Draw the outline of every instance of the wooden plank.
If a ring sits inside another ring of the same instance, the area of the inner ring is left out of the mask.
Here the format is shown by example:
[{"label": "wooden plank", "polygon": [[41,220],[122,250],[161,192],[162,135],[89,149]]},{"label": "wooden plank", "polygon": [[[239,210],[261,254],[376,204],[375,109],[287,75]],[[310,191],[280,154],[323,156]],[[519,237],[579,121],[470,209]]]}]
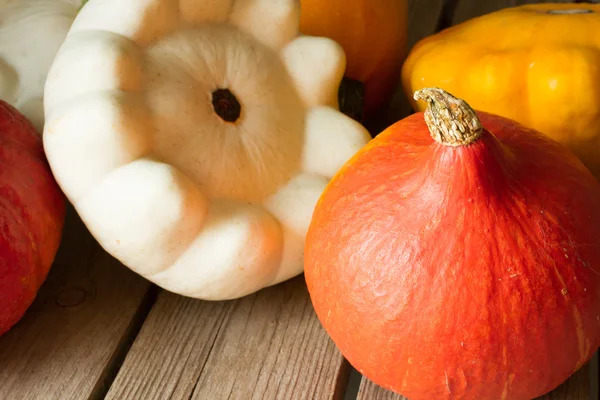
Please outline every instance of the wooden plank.
[{"label": "wooden plank", "polygon": [[505,8],[528,3],[572,3],[577,1],[569,0],[484,0],[462,0],[458,1],[452,0],[448,1],[455,1],[456,3],[452,19],[452,24],[457,24],[465,21],[471,18],[485,14]]},{"label": "wooden plank", "polygon": [[357,400],[409,400],[405,397],[400,395],[384,389],[378,386],[366,378],[363,377],[358,394]]},{"label": "wooden plank", "polygon": [[[590,365],[588,364],[578,371],[559,387],[550,393],[536,399],[540,400],[595,400],[599,396],[592,397],[591,388],[591,382]],[[357,400],[407,400],[406,398],[390,391],[384,390],[367,379],[363,378]]]},{"label": "wooden plank", "polygon": [[125,360],[123,365],[107,395],[107,399],[230,399],[324,399],[341,398],[348,378],[349,367],[321,326],[311,305],[304,279],[300,277],[238,300],[223,302],[205,302],[162,292]]},{"label": "wooden plank", "polygon": [[[444,4],[444,0],[409,0],[408,25],[407,49],[411,49],[416,42],[434,32],[438,27],[443,15]],[[400,83],[399,82],[396,92],[394,94],[389,107],[380,115],[365,123],[369,131],[378,134],[386,128],[402,118],[410,114],[412,110]],[[398,73],[399,77],[401,73],[399,69]]]},{"label": "wooden plank", "polygon": [[56,400],[83,399],[103,395],[106,381],[112,378],[116,364],[123,355],[128,337],[136,332],[136,324],[141,325],[137,319],[147,306],[151,292],[150,285],[109,256],[95,242],[73,210],[69,208],[61,246],[54,265],[37,298],[22,320],[10,331],[0,339],[0,399]]},{"label": "wooden plank", "polygon": [[[541,400],[589,400],[593,399],[591,391],[591,382],[590,365],[587,364],[579,370],[564,383],[552,392],[537,399]],[[597,394],[594,400],[598,398]]]},{"label": "wooden plank", "polygon": [[410,49],[420,40],[433,33],[438,29],[443,16],[445,4],[445,0],[409,0],[408,31],[408,49]]},{"label": "wooden plank", "polygon": [[590,371],[590,397],[592,400],[596,400],[600,399],[600,375],[599,377],[600,365],[599,353],[598,350],[588,364]]}]

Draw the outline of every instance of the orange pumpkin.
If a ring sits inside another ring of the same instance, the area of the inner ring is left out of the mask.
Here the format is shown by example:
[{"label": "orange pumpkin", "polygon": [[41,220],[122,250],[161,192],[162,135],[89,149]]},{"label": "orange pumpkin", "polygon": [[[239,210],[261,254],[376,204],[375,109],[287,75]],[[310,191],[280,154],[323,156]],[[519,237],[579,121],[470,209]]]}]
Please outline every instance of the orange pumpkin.
[{"label": "orange pumpkin", "polygon": [[328,37],[336,41],[344,48],[347,59],[346,77],[361,82],[364,86],[364,111],[365,117],[371,116],[389,102],[399,81],[399,72],[406,52],[408,0],[301,0],[301,16],[300,29],[304,34]]},{"label": "orange pumpkin", "polygon": [[322,194],[313,214],[305,245],[305,277],[313,306],[322,324],[347,361],[371,381],[414,400],[441,400],[534,399],[557,387],[592,357],[600,342],[600,185],[569,151],[543,135],[507,119],[487,113],[476,113],[463,101],[440,90],[424,89],[415,96],[428,102],[427,112],[414,114],[394,124],[366,145],[340,170]]}]

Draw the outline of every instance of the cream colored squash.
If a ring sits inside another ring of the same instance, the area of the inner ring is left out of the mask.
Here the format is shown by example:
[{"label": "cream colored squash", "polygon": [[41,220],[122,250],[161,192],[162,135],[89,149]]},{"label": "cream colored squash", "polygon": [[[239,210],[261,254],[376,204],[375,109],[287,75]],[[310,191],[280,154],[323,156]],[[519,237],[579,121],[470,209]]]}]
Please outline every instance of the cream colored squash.
[{"label": "cream colored squash", "polygon": [[371,139],[366,129],[337,110],[337,91],[345,69],[345,54],[339,45],[330,39],[299,35],[299,1],[285,0],[90,0],[78,15],[49,73],[45,93],[46,126],[44,132],[45,151],[57,180],[95,238],[111,254],[128,267],[167,290],[187,296],[212,300],[238,298],[302,273],[305,234],[316,202],[328,182],[341,166]]},{"label": "cream colored squash", "polygon": [[43,101],[42,101],[45,79],[56,54],[66,35],[83,0],[0,0],[0,98],[14,106],[32,122],[37,130],[41,133],[44,121]]}]

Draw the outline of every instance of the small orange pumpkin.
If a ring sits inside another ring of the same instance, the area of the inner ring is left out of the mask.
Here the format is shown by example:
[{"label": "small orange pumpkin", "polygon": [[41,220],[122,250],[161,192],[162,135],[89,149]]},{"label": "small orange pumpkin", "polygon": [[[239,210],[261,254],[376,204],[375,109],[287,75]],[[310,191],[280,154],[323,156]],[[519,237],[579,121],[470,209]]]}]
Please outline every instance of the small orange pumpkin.
[{"label": "small orange pumpkin", "polygon": [[301,16],[300,29],[304,34],[328,37],[336,41],[344,48],[347,59],[346,77],[360,82],[364,85],[365,97],[364,113],[365,117],[371,116],[389,102],[399,81],[399,73],[406,51],[408,0],[301,0]]}]

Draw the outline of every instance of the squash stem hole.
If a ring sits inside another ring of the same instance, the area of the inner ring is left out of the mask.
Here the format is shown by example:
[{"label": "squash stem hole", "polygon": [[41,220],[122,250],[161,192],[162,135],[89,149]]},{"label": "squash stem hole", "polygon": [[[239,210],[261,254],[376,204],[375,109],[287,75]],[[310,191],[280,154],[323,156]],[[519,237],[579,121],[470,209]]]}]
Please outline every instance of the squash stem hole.
[{"label": "squash stem hole", "polygon": [[212,103],[215,113],[226,122],[234,123],[238,120],[241,114],[241,106],[235,95],[228,89],[224,89],[220,88],[212,92]]}]

